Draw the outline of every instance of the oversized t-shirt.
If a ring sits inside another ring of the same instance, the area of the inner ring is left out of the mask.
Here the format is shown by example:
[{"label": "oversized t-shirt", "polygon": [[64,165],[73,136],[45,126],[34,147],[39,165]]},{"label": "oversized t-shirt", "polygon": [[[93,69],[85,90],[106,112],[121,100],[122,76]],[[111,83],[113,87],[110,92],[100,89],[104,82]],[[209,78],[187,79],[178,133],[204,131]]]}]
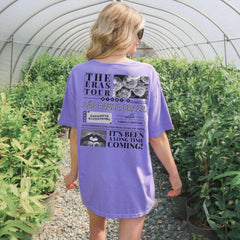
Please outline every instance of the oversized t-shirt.
[{"label": "oversized t-shirt", "polygon": [[154,204],[155,193],[152,167],[149,148],[149,137],[157,137],[167,130],[173,128],[168,109],[161,88],[157,72],[151,65],[134,61],[119,63],[105,63],[95,60],[91,60],[73,67],[68,80],[60,118],[58,124],[77,128],[78,163],[79,182],[82,201],[85,206],[99,216],[110,218],[137,218],[149,213]]}]

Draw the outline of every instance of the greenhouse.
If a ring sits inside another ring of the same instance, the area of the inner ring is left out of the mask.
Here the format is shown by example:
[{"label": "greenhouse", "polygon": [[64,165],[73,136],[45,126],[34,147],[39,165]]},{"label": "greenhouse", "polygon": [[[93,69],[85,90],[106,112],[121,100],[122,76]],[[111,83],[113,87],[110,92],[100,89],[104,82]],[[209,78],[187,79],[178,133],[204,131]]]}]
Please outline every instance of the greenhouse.
[{"label": "greenhouse", "polygon": [[[19,78],[21,68],[28,60],[30,56],[36,57],[44,52],[48,52],[54,56],[63,56],[83,51],[88,46],[90,39],[89,29],[97,18],[99,11],[111,1],[90,1],[86,2],[72,1],[42,1],[36,2],[20,0],[22,1],[5,1],[1,2],[0,19],[1,24],[0,29],[0,67],[1,85],[10,81],[17,82]],[[143,42],[149,47],[154,49],[155,54],[159,57],[170,58],[176,54],[179,58],[212,60],[216,57],[222,59],[224,64],[233,63],[238,67],[240,66],[240,36],[239,15],[240,3],[236,0],[227,1],[223,0],[212,0],[207,2],[199,1],[159,1],[123,1],[138,10],[146,20],[145,31]]]},{"label": "greenhouse", "polygon": [[[91,29],[102,9],[113,2],[121,2],[137,10],[145,20],[143,36],[134,54],[127,54],[129,59],[153,66],[158,75],[174,129],[167,131],[172,153],[182,182],[182,193],[177,197],[166,197],[171,186],[167,172],[159,160],[155,149],[150,149],[156,193],[154,207],[146,217],[141,239],[148,240],[194,240],[240,240],[240,0],[151,0],[147,1],[129,0],[90,0],[86,1],[72,0],[6,0],[0,2],[0,185],[0,239],[12,240],[25,239],[47,240],[56,239],[89,239],[88,214],[82,203],[78,185],[66,193],[63,178],[71,167],[70,150],[70,127],[58,125],[64,98],[67,80],[74,66],[87,62],[86,53],[91,41]],[[110,91],[100,85],[105,90],[106,96],[100,95],[100,89],[94,91],[94,95],[98,94],[102,102],[94,102],[94,96],[88,97],[88,102],[83,103],[84,113],[83,121],[89,121],[89,127],[95,126],[94,134],[91,138],[94,144],[99,132],[103,147],[127,149],[133,153],[142,147],[145,136],[141,130],[140,115],[148,110],[136,103],[147,101],[149,83],[146,77],[140,77],[135,85],[126,87],[129,83],[120,73],[112,81],[119,81],[128,97],[114,88]],[[118,239],[118,221],[109,218],[107,229],[107,239],[112,240]],[[124,122],[134,126],[115,135]],[[100,117],[104,118],[103,123],[106,129],[96,128]],[[114,132],[114,139],[126,138],[124,143],[119,140],[111,141]],[[119,112],[115,120],[112,111]],[[120,126],[111,125],[113,130],[108,126],[117,122]],[[81,133],[81,146],[85,134]],[[96,74],[96,79],[101,80],[101,76]],[[95,85],[89,80],[84,83]],[[105,81],[109,80],[106,73]],[[196,224],[197,230],[193,229]]]}]

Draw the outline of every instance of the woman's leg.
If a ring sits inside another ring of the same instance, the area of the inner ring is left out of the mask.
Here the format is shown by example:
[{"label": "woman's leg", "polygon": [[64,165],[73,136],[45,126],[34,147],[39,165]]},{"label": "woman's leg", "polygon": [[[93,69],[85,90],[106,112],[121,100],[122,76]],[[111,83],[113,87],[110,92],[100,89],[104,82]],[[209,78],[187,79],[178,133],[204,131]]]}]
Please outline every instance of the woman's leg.
[{"label": "woman's leg", "polygon": [[106,233],[107,219],[103,217],[97,215],[90,210],[88,208],[88,212],[90,221],[90,240],[105,240]]},{"label": "woman's leg", "polygon": [[139,218],[125,219],[119,219],[119,240],[140,240],[144,223],[145,217],[146,216],[144,216]]}]

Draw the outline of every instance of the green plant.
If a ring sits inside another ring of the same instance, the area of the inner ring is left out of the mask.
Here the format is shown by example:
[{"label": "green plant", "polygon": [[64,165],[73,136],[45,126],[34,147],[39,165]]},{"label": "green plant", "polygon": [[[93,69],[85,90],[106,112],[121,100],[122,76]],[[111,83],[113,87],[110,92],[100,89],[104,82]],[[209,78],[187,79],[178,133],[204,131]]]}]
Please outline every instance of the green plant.
[{"label": "green plant", "polygon": [[[202,222],[209,223],[218,234],[221,239],[225,239],[237,240],[236,236],[240,236],[239,207],[239,174],[240,154],[239,149],[240,143],[239,136],[239,132],[240,80],[240,73],[233,66],[227,67],[222,66],[221,61],[211,62],[200,62],[196,61],[189,63],[185,60],[181,60],[174,58],[169,60],[159,59],[148,59],[147,61],[155,67],[159,74],[163,91],[170,111],[175,129],[168,133],[174,156],[183,184],[183,193],[196,197],[195,207]],[[203,206],[209,211],[209,219],[206,215]]]},{"label": "green plant", "polygon": [[74,66],[84,61],[86,61],[85,57],[82,55],[74,55],[66,57],[57,56],[57,57],[50,56],[48,52],[44,53],[46,54],[41,55],[36,59],[32,56],[29,60],[28,64],[22,69],[22,80],[25,80],[27,78],[32,82],[42,80],[49,82],[57,82],[62,80],[66,81],[71,70]]},{"label": "green plant", "polygon": [[37,120],[36,125],[30,126],[25,125],[21,128],[19,136],[15,138],[4,137],[0,139],[1,144],[0,149],[2,158],[1,160],[0,167],[1,171],[9,173],[9,183],[18,184],[24,174],[27,176],[32,178],[32,187],[31,191],[37,194],[45,194],[53,192],[55,184],[60,174],[59,170],[59,166],[62,155],[62,150],[61,152],[63,142],[56,137],[56,129],[52,127],[48,129],[49,119],[49,113],[42,113],[41,119]]},{"label": "green plant", "polygon": [[48,220],[47,211],[46,207],[43,205],[41,201],[45,196],[39,195],[32,196],[31,191],[31,179],[25,176],[21,180],[19,188],[16,184],[10,184],[5,181],[6,174],[1,174],[0,179],[0,186],[1,184],[0,193],[0,238],[4,240],[11,239],[15,240],[20,239],[24,240],[31,239],[30,234],[33,235],[38,233],[33,228],[39,227],[42,221]]},{"label": "green plant", "polygon": [[22,118],[22,114],[24,110],[23,108],[17,109],[12,107],[12,102],[13,97],[12,96],[8,98],[7,97],[5,93],[6,92],[1,92],[0,105],[0,127],[1,125],[0,132],[0,136],[6,136],[14,138],[15,137],[19,136],[20,132],[20,130],[25,123],[26,123],[24,119]]},{"label": "green plant", "polygon": [[62,104],[66,84],[67,76],[72,67],[79,58],[72,57],[67,59],[59,58],[53,58],[46,55],[33,64],[29,63],[29,68],[25,71],[24,79],[20,84],[11,88],[11,90],[5,89],[0,92],[0,169],[1,173],[0,180],[1,187],[0,194],[0,239],[30,239],[30,234],[35,234],[34,228],[39,227],[43,221],[48,220],[47,209],[42,203],[42,199],[55,190],[55,185],[60,174],[59,169],[62,156],[63,142],[56,136],[60,128],[56,125]]},{"label": "green plant", "polygon": [[[29,123],[27,124],[35,123],[37,119],[41,116],[42,112],[50,112],[50,115],[52,126],[55,126],[57,123],[59,115],[61,110],[64,93],[65,92],[66,82],[65,80],[61,80],[57,82],[51,83],[53,82],[48,82],[41,79],[37,81],[32,82],[27,79],[26,80],[13,88],[12,88],[11,92],[5,92],[5,94],[11,98],[12,106],[16,109],[20,109],[25,112],[23,112],[24,119]],[[35,116],[35,120],[33,117],[31,116]]]},{"label": "green plant", "polygon": [[[233,116],[228,116],[220,115],[213,119],[208,120],[201,130],[198,133],[198,141],[196,145],[196,156],[199,161],[199,174],[198,180],[201,187],[201,192],[200,197],[196,203],[199,210],[199,217],[208,221],[210,224],[216,231],[221,239],[228,239],[235,240],[235,236],[239,236],[240,232],[240,205],[239,201],[240,197],[240,171],[237,171],[240,161],[240,153],[239,149],[240,141],[240,114]],[[209,211],[209,219],[207,219],[201,206],[204,201]]]},{"label": "green plant", "polygon": [[0,113],[1,111],[0,122],[1,127],[0,134],[0,182],[1,186],[0,195],[0,239],[30,239],[29,234],[35,234],[34,228],[39,227],[43,221],[48,220],[47,211],[46,207],[40,201],[48,194],[54,191],[55,184],[60,174],[59,172],[60,162],[62,158],[62,147],[63,142],[57,138],[56,132],[57,126],[52,126],[51,112],[41,112],[33,108],[29,105],[24,109],[22,106],[20,109],[16,107],[14,96],[2,91],[0,101]]}]

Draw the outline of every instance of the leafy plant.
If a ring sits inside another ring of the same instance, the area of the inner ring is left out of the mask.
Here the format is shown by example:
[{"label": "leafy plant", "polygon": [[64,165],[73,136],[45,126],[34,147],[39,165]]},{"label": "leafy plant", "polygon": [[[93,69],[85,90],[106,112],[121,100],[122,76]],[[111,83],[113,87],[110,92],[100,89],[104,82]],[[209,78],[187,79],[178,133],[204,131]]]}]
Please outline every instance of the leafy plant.
[{"label": "leafy plant", "polygon": [[[57,138],[56,131],[57,126],[55,127],[51,127],[51,123],[50,112],[41,113],[41,116],[38,120],[33,114],[32,116],[37,122],[31,126],[23,125],[18,132],[19,136],[15,135],[14,138],[3,136],[4,133],[8,132],[6,125],[4,128],[0,133],[0,147],[1,157],[0,168],[2,172],[9,172],[9,182],[15,184],[19,183],[24,173],[27,177],[32,177],[32,191],[39,194],[48,193],[54,191],[54,186],[60,174],[59,169],[59,163],[62,157],[62,151],[61,151],[63,142]],[[19,115],[18,119],[22,119]]]},{"label": "leafy plant", "polygon": [[[216,62],[195,61],[189,64],[186,60],[180,60],[176,58],[168,60],[154,58],[146,60],[157,69],[161,82],[162,87],[175,128],[174,130],[168,133],[174,155],[183,184],[183,193],[186,193],[196,198],[195,207],[202,222],[209,223],[218,234],[221,239],[226,239],[237,240],[236,236],[240,236],[239,205],[240,194],[239,187],[239,175],[240,153],[239,148],[240,144],[239,133],[240,124],[239,120],[240,114],[240,75],[238,70],[232,66],[224,67],[218,59]],[[206,216],[203,206],[208,209],[209,217]]]},{"label": "leafy plant", "polygon": [[56,82],[67,79],[70,72],[73,67],[78,64],[84,61],[86,61],[85,57],[81,55],[74,55],[66,57],[57,56],[57,57],[50,56],[48,52],[47,52],[42,55],[40,55],[34,62],[34,57],[32,56],[29,60],[28,64],[22,69],[22,80],[25,80],[27,77],[31,82],[42,80],[49,82]]},{"label": "leafy plant", "polygon": [[31,179],[25,176],[21,180],[19,188],[16,184],[10,184],[5,181],[6,174],[4,175],[1,174],[0,179],[1,188],[0,191],[0,239],[21,239],[25,240],[27,239],[31,239],[30,234],[33,235],[38,233],[33,229],[40,226],[42,220],[48,220],[47,211],[46,206],[40,201],[46,196],[38,195],[32,196],[30,192],[31,188]]},{"label": "leafy plant", "polygon": [[52,126],[51,112],[42,112],[33,108],[30,104],[23,108],[17,108],[15,104],[15,96],[5,91],[1,93],[0,104],[0,113],[1,111],[0,122],[1,127],[0,134],[0,182],[1,186],[0,195],[0,239],[30,239],[27,234],[35,234],[34,228],[39,227],[43,220],[48,220],[46,207],[40,201],[48,194],[54,191],[55,184],[59,175],[60,160],[62,159],[62,152],[63,142],[57,138],[56,132],[57,126]]}]

